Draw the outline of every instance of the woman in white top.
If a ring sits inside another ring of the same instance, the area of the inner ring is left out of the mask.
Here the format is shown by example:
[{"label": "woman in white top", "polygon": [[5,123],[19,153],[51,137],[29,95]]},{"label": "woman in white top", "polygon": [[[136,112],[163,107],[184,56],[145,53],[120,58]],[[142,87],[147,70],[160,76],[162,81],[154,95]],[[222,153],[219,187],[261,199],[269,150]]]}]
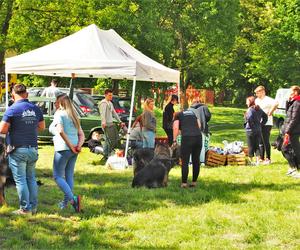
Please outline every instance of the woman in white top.
[{"label": "woman in white top", "polygon": [[[255,105],[258,105],[268,116],[268,120],[266,124],[262,126],[262,136],[260,139],[259,144],[260,158],[260,162],[262,162],[265,164],[270,164],[271,162],[271,154],[270,135],[273,124],[273,112],[277,109],[278,105],[278,102],[274,99],[268,96],[266,96],[266,94],[264,86],[258,86],[255,90],[256,97],[255,101]],[[266,153],[266,158],[265,156]]]}]

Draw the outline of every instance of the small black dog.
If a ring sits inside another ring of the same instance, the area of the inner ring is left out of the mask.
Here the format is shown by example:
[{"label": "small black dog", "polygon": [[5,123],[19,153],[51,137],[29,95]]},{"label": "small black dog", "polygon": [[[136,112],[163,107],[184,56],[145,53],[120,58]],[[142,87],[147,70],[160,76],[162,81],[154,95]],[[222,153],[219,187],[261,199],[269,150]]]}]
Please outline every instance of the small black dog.
[{"label": "small black dog", "polygon": [[290,167],[294,169],[298,169],[299,171],[300,167],[298,163],[297,164],[297,159],[294,150],[291,145],[290,142],[286,145],[283,145],[284,138],[283,138],[282,134],[279,134],[274,143],[272,143],[272,146],[279,151],[281,151],[283,155],[286,159],[288,162]]},{"label": "small black dog", "polygon": [[[145,186],[149,188],[166,187],[168,182],[168,178],[169,172],[174,165],[178,162],[179,156],[178,146],[171,148],[167,145],[163,144],[158,144],[155,149],[154,152],[149,150],[150,149],[141,151],[141,153],[137,151],[135,154],[138,155],[142,155],[146,156],[146,158],[138,162],[142,164],[136,166],[135,170],[135,174],[132,183],[132,187],[138,187]],[[153,158],[149,161],[151,157]]]}]

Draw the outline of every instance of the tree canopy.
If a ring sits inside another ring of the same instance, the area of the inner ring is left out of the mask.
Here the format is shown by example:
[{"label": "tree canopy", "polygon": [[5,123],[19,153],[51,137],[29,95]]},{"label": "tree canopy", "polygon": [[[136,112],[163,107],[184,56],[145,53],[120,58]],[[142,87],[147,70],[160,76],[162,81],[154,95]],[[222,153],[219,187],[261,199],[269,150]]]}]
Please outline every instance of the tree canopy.
[{"label": "tree canopy", "polygon": [[[225,92],[225,97],[237,103],[245,101],[240,97],[245,97],[250,94],[257,85],[263,84],[271,94],[279,87],[299,84],[300,76],[299,64],[300,60],[299,50],[300,42],[300,8],[298,0],[195,0],[67,0],[63,1],[55,0],[0,0],[0,61],[3,65],[5,55],[19,54],[42,46],[64,37],[90,24],[94,23],[102,29],[115,29],[125,40],[150,57],[169,67],[179,69],[181,73],[181,80],[184,90],[190,83],[199,88],[209,88],[214,90],[218,93]],[[149,94],[149,89],[144,89],[138,85],[137,89],[138,93]],[[119,83],[126,87],[127,82],[123,81]],[[46,85],[46,80],[41,82]]]}]

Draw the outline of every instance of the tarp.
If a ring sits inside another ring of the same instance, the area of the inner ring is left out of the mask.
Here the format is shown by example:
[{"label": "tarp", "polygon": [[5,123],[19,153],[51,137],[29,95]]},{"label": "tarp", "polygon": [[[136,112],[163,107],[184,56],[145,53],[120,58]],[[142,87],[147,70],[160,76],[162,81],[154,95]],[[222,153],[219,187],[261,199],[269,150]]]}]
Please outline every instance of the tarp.
[{"label": "tarp", "polygon": [[102,30],[93,24],[73,34],[50,44],[26,53],[6,59],[5,66],[6,73],[29,74],[68,77],[73,73],[78,77],[108,78],[117,79],[135,79],[141,81],[172,82],[179,83],[179,71],[168,68],[146,56],[129,44],[113,30]]}]

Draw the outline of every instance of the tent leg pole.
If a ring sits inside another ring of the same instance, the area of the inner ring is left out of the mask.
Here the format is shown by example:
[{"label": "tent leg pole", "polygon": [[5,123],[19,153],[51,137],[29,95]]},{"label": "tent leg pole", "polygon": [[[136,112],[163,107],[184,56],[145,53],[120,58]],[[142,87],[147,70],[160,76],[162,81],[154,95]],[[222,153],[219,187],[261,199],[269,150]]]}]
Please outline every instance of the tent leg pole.
[{"label": "tent leg pole", "polygon": [[136,84],[136,77],[134,77],[133,82],[133,86],[131,99],[130,112],[128,127],[128,131],[126,135],[126,139],[125,156],[125,160],[127,157],[129,145],[129,139],[131,128],[132,119],[134,104],[134,100]]},{"label": "tent leg pole", "polygon": [[6,110],[8,107],[8,73],[5,73],[5,98]]}]

